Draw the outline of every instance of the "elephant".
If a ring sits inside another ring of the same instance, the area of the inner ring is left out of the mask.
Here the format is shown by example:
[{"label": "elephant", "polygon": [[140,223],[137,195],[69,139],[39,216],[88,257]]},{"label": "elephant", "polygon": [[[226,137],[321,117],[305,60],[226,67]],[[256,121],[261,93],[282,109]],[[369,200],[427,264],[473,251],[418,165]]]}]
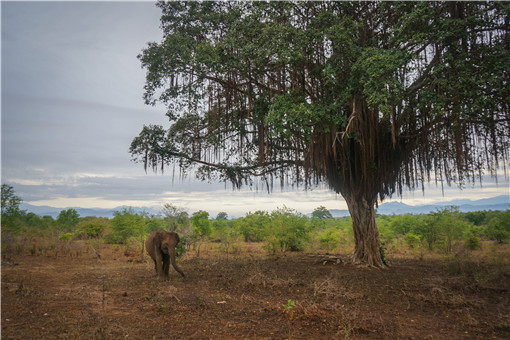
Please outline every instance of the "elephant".
[{"label": "elephant", "polygon": [[153,260],[155,265],[155,269],[158,276],[161,280],[169,280],[169,267],[170,261],[176,271],[183,277],[185,276],[181,269],[177,266],[175,248],[180,240],[179,236],[175,233],[161,230],[152,233],[148,236],[145,242],[146,249],[148,253]]}]

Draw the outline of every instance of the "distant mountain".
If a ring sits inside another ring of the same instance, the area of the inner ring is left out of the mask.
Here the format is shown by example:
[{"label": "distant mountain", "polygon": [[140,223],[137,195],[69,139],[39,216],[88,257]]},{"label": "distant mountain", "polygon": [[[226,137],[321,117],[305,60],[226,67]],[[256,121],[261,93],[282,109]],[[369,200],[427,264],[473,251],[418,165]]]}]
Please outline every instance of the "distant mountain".
[{"label": "distant mountain", "polygon": [[[381,204],[376,210],[377,214],[388,215],[417,214],[426,214],[448,206],[458,206],[461,212],[465,212],[489,210],[497,210],[502,211],[510,209],[510,195],[503,195],[485,199],[476,200],[460,199],[435,203],[427,205],[419,205],[413,206],[395,201]],[[334,209],[329,210],[333,217],[338,218],[348,216],[350,215],[348,210],[343,210]],[[307,216],[312,216],[310,212]]]},{"label": "distant mountain", "polygon": [[49,206],[36,206],[25,203],[21,203],[19,207],[23,210],[26,210],[40,216],[50,216],[56,219],[60,213],[60,211],[72,208],[76,210],[80,217],[86,217],[91,216],[112,218],[115,211],[121,211],[128,208],[132,209],[136,213],[140,213],[145,212],[151,215],[156,215],[160,214],[160,211],[154,208],[144,207],[136,207],[120,206],[112,209],[94,208],[82,208],[78,207],[58,208],[53,207]]},{"label": "distant mountain", "polygon": [[[428,205],[417,205],[413,206],[395,201],[381,204],[376,210],[378,214],[387,215],[416,214],[426,214],[451,205],[458,206],[461,212],[465,212],[487,210],[506,210],[510,209],[510,195],[502,195],[496,197],[472,201],[465,199],[446,201]],[[133,209],[135,213],[140,213],[145,212],[151,215],[159,215],[161,211],[154,207],[136,207],[120,206],[112,209],[92,208],[85,208],[73,207],[81,217],[91,216],[112,218],[115,211],[119,211],[129,208]],[[49,206],[36,206],[25,203],[21,203],[20,208],[36,214],[40,216],[51,216],[56,219],[62,209]],[[348,210],[343,210],[333,209],[329,212],[336,218],[348,216],[350,215]],[[311,216],[310,212],[307,216]]]},{"label": "distant mountain", "polygon": [[458,206],[461,212],[481,211],[484,210],[502,211],[510,209],[510,195],[502,195],[496,197],[484,199],[476,200],[460,199],[434,203],[436,204],[410,206],[400,202],[390,202],[381,204],[377,210],[378,214],[388,215],[411,214],[425,214],[436,211],[438,209],[448,206]]}]

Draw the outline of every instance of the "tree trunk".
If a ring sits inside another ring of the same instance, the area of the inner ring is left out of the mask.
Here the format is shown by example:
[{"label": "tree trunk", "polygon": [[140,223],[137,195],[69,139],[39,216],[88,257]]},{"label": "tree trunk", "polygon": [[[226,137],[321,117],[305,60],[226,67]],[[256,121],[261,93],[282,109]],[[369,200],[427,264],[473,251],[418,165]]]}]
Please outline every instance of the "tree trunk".
[{"label": "tree trunk", "polygon": [[346,200],[350,214],[352,218],[355,247],[353,258],[354,263],[364,264],[381,268],[385,267],[381,256],[379,236],[375,218],[375,210],[374,208],[375,200],[368,200],[362,197],[348,197]]}]

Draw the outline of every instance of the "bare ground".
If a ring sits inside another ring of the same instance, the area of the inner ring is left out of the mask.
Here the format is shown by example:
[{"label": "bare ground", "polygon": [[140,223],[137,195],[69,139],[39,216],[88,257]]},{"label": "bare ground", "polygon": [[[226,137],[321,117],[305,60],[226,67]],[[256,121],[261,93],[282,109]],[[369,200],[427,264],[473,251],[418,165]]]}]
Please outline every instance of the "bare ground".
[{"label": "bare ground", "polygon": [[[391,267],[381,270],[343,264],[317,262],[317,258],[303,253],[267,257],[258,245],[248,244],[242,253],[234,257],[212,251],[202,252],[200,259],[189,253],[179,264],[187,276],[183,279],[172,269],[170,281],[159,282],[154,274],[153,264],[148,261],[138,263],[135,257],[126,257],[120,248],[106,246],[100,261],[90,252],[77,257],[46,255],[16,257],[13,265],[2,265],[2,284],[1,317],[2,339],[170,339],[432,339],[510,339],[510,268],[505,254],[481,259],[413,259],[409,257],[389,257]],[[283,307],[291,299],[296,305],[289,310]]]}]

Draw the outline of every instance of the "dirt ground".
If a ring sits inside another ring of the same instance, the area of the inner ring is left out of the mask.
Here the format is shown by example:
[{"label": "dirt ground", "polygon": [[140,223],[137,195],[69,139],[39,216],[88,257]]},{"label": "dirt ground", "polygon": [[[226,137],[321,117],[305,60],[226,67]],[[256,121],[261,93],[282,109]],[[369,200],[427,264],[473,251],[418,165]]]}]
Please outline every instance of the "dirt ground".
[{"label": "dirt ground", "polygon": [[255,244],[245,244],[243,252],[227,259],[225,255],[214,251],[202,251],[199,259],[191,252],[178,262],[186,275],[183,279],[172,269],[170,281],[160,282],[155,276],[152,261],[137,262],[135,257],[127,257],[119,247],[105,246],[100,261],[90,252],[77,257],[46,255],[19,255],[11,265],[2,264],[1,339],[291,339],[510,339],[510,269],[505,254],[479,259],[471,256],[469,260],[459,258],[415,259],[411,256],[401,257],[389,256],[390,268],[381,270],[331,262],[324,263],[306,253],[296,253],[268,256]]}]

